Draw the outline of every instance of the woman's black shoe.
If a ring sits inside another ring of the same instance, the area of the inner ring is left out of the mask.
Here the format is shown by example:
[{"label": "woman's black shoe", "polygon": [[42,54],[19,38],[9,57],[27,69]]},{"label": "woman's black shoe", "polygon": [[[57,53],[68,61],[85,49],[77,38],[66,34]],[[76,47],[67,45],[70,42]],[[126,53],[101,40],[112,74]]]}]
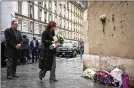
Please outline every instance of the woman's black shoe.
[{"label": "woman's black shoe", "polygon": [[42,78],[39,79],[42,81]]},{"label": "woman's black shoe", "polygon": [[58,82],[58,80],[50,80],[50,82]]},{"label": "woman's black shoe", "polygon": [[14,77],[19,78],[19,76],[15,75],[11,75]]}]

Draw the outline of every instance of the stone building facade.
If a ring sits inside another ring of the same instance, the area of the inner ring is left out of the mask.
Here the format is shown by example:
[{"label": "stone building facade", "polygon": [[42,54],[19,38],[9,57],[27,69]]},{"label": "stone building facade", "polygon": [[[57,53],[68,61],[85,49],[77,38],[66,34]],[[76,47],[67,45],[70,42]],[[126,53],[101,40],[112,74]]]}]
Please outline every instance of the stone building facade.
[{"label": "stone building facade", "polygon": [[33,36],[40,38],[41,33],[45,30],[46,26],[47,25],[49,21],[56,21],[57,25],[57,32],[60,31],[62,31],[61,35],[67,40],[76,41],[82,41],[83,39],[83,18],[83,9],[80,4],[75,1],[15,1],[7,2],[2,1],[1,6],[2,4],[2,30],[3,30],[11,25],[10,24],[11,20],[16,19],[19,21],[19,29],[22,33],[27,34],[27,35],[32,37]]}]

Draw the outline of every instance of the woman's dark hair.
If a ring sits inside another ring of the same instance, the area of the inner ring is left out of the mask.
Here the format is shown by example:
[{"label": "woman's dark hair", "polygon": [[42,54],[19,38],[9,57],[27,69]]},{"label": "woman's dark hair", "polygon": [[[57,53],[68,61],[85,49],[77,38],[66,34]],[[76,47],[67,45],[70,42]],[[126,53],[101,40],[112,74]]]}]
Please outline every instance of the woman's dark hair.
[{"label": "woman's dark hair", "polygon": [[24,35],[21,37],[25,38],[28,36]]},{"label": "woman's dark hair", "polygon": [[52,21],[51,20],[48,24],[46,29],[49,30],[54,27],[56,27],[56,22]]}]

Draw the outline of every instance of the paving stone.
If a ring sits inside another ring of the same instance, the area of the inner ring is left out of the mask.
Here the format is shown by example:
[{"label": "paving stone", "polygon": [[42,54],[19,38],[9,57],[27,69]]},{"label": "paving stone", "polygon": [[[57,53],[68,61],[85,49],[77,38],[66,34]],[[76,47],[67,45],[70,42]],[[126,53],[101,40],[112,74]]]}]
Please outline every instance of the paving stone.
[{"label": "paving stone", "polygon": [[47,72],[46,76],[41,82],[38,77],[38,73],[40,69],[38,69],[38,63],[22,65],[19,65],[17,68],[17,73],[20,77],[13,80],[7,80],[6,77],[6,68],[2,68],[1,71],[1,88],[113,88],[111,87],[110,87],[95,83],[91,80],[88,80],[81,77],[82,73],[83,66],[82,61],[78,55],[76,58],[68,58],[70,59],[64,58],[57,58],[56,76],[58,80],[58,82],[54,83],[49,82],[49,76],[50,72]]}]

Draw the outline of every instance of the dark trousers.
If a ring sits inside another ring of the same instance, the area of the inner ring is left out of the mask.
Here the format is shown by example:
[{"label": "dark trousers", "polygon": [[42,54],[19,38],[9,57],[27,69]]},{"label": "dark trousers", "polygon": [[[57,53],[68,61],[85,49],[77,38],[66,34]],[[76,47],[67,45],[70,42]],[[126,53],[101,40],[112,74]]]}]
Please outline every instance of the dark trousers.
[{"label": "dark trousers", "polygon": [[32,61],[34,64],[34,57],[36,57],[36,63],[37,61],[37,48],[35,46],[32,51]]},{"label": "dark trousers", "polygon": [[[53,62],[52,67],[50,71],[50,78],[48,79],[52,80],[56,80],[55,69],[56,71],[56,56],[53,57]],[[42,78],[44,78],[46,74],[47,70],[44,68],[45,69],[41,69],[39,73],[39,77]]]},{"label": "dark trousers", "polygon": [[41,49],[39,47],[37,54],[37,58],[40,59],[41,57]]},{"label": "dark trousers", "polygon": [[5,59],[6,59],[4,55],[5,46],[4,43],[1,43],[1,66],[6,66],[6,62]]},{"label": "dark trousers", "polygon": [[81,49],[80,54],[81,60],[82,58],[82,54],[83,56],[84,50],[83,52]]},{"label": "dark trousers", "polygon": [[7,58],[6,63],[7,61],[7,76],[9,76],[16,75],[16,71],[18,59],[16,58]]},{"label": "dark trousers", "polygon": [[26,63],[26,56],[28,59],[29,55],[29,49],[23,49],[22,48],[21,53],[20,63]]}]

